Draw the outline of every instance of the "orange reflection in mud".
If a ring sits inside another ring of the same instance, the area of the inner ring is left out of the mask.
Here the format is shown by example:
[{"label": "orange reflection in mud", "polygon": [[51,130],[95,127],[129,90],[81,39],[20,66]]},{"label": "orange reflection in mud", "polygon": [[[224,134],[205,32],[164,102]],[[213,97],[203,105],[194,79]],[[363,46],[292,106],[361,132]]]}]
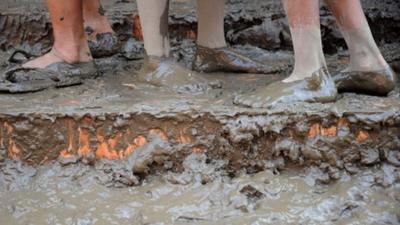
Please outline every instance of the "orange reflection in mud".
[{"label": "orange reflection in mud", "polygon": [[14,130],[14,128],[6,122],[4,123],[4,127],[8,136],[8,156],[13,159],[17,159],[20,157],[21,153],[21,151],[15,142],[11,137]]},{"label": "orange reflection in mud", "polygon": [[88,130],[84,128],[79,128],[79,144],[78,155],[83,156],[88,156],[91,150],[90,141],[90,135]]},{"label": "orange reflection in mud", "polygon": [[350,126],[349,121],[345,118],[340,118],[338,121],[338,127],[349,127]]},{"label": "orange reflection in mud", "polygon": [[369,135],[368,131],[362,130],[358,132],[357,137],[356,139],[358,143],[360,143],[365,142],[368,138],[369,140],[370,135]]},{"label": "orange reflection in mud", "polygon": [[133,143],[128,144],[128,146],[124,152],[122,153],[124,153],[123,157],[125,157],[133,153],[137,148],[141,147],[146,144],[147,144],[147,140],[144,135],[140,135],[134,139],[133,142]]},{"label": "orange reflection in mud", "polygon": [[337,135],[337,126],[333,125],[332,126],[327,128],[323,127],[320,123],[314,123],[310,128],[308,133],[308,137],[312,139],[313,138],[317,137],[319,135],[327,137],[336,137]]},{"label": "orange reflection in mud", "polygon": [[157,128],[155,129],[151,129],[149,133],[151,135],[155,135],[159,136],[162,140],[167,141],[168,141],[168,137],[166,133],[167,132],[165,132],[162,130]]},{"label": "orange reflection in mud", "polygon": [[[147,140],[145,136],[141,135],[137,136],[130,144],[127,138],[124,138],[124,142],[121,141],[123,136],[123,133],[118,133],[113,137],[106,139],[104,133],[102,129],[98,129],[96,136],[98,141],[96,153],[96,158],[106,158],[111,160],[114,159],[120,159],[124,158],[134,152],[138,148],[146,144],[147,144]],[[123,143],[126,147],[126,149],[118,149],[118,144]],[[128,134],[131,133],[127,130]]]},{"label": "orange reflection in mud", "polygon": [[111,140],[106,140],[105,137],[104,133],[102,129],[98,129],[96,133],[97,141],[98,141],[96,153],[96,157],[99,158],[115,159],[119,157],[119,155],[115,149],[114,148],[120,137],[120,135],[117,135],[116,137],[109,139]]},{"label": "orange reflection in mud", "polygon": [[75,146],[74,135],[74,130],[73,125],[74,127],[74,122],[72,119],[68,119],[66,122],[67,127],[67,131],[68,143],[67,149],[65,149],[60,152],[60,156],[63,157],[69,157],[73,155],[74,153]]},{"label": "orange reflection in mud", "polygon": [[185,130],[181,130],[179,133],[178,139],[177,141],[181,144],[191,144],[195,141],[193,141],[191,136],[186,134],[185,135]]}]

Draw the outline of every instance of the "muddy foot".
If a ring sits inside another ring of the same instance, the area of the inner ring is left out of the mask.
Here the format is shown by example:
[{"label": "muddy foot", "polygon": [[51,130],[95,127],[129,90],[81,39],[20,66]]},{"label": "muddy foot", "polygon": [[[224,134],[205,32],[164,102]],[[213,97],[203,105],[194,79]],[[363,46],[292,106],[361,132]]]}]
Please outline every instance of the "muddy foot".
[{"label": "muddy foot", "polygon": [[390,67],[386,67],[388,68],[376,71],[365,72],[349,71],[343,71],[333,77],[339,92],[351,92],[371,94],[378,95],[386,95],[395,88],[397,80],[397,76]]},{"label": "muddy foot", "polygon": [[138,76],[140,81],[152,84],[153,85],[161,87],[167,87],[172,89],[181,93],[200,94],[212,89],[218,89],[222,87],[222,82],[217,80],[209,80],[205,78],[200,74],[194,71],[192,71],[182,66],[175,62],[171,59],[166,59],[160,58],[152,57],[147,59],[143,67]]},{"label": "muddy foot", "polygon": [[227,72],[250,73],[257,73],[266,74],[280,72],[281,70],[280,68],[263,64],[263,63],[255,61],[247,57],[242,55],[227,47],[215,49],[208,48],[206,47],[198,46],[196,54],[196,58],[193,64],[193,68],[197,71],[202,72]]},{"label": "muddy foot", "polygon": [[322,68],[321,69],[313,73],[311,77],[301,80],[287,83],[280,81],[263,88],[260,88],[251,93],[246,94],[235,97],[234,102],[235,104],[247,106],[249,107],[260,108],[272,106],[278,103],[308,102],[318,102],[323,103],[335,101],[337,95],[337,91],[333,81],[326,69]]},{"label": "muddy foot", "polygon": [[88,41],[90,50],[93,57],[97,58],[111,56],[119,52],[121,48],[121,44],[118,38],[115,34],[109,32],[107,33],[100,33],[96,35],[95,40],[90,40]]}]

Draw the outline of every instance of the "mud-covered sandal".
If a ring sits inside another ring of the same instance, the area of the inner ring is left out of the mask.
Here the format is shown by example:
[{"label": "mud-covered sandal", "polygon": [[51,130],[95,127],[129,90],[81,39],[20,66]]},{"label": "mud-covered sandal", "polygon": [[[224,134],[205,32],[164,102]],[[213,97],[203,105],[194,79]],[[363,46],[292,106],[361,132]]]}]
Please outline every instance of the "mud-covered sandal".
[{"label": "mud-covered sandal", "polygon": [[43,69],[39,68],[27,68],[20,66],[15,67],[6,71],[0,77],[0,92],[17,93],[35,92],[38,91],[53,87],[58,88],[71,86],[81,84],[85,79],[98,77],[98,70],[93,62],[89,62],[74,64],[70,64],[63,62],[58,62],[50,65]]},{"label": "mud-covered sandal", "polygon": [[195,59],[193,63],[193,67],[195,71],[201,72],[205,72],[209,73],[214,72],[227,72],[244,73],[263,74],[267,74],[281,72],[283,69],[272,65],[266,65],[260,62],[251,59],[237,52],[232,49],[226,47],[213,49],[202,46],[198,46],[197,49]]},{"label": "mud-covered sandal", "polygon": [[333,77],[339,92],[349,92],[362,93],[376,95],[386,95],[394,89],[396,85],[397,80],[397,76],[395,72],[388,66],[387,68],[380,70],[364,72],[360,71],[342,71],[337,74]]},{"label": "mud-covered sandal", "polygon": [[91,53],[94,58],[98,58],[111,56],[116,54],[120,52],[121,48],[121,43],[116,35],[110,32],[106,32],[108,33],[102,33],[96,34],[95,40],[89,40],[88,42]]}]

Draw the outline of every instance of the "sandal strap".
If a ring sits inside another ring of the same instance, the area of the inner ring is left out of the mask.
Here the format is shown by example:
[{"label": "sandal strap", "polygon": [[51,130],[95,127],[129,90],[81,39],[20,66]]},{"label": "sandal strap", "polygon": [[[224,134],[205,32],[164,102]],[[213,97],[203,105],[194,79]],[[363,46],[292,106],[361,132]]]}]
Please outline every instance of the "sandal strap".
[{"label": "sandal strap", "polygon": [[10,56],[8,59],[8,62],[13,63],[21,63],[24,61],[15,58],[16,55],[19,54],[23,55],[26,59],[29,59],[33,57],[39,57],[39,56],[32,54],[24,50],[20,49],[16,49]]}]

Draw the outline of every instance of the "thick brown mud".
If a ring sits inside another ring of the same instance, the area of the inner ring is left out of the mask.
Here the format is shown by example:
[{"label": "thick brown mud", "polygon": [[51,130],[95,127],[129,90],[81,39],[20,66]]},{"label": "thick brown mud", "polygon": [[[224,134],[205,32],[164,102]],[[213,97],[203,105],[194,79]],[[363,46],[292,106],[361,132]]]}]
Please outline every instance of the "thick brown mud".
[{"label": "thick brown mud", "polygon": [[227,176],[221,168],[227,162],[221,161],[207,162],[205,154],[195,153],[186,158],[183,164],[184,170],[181,174],[170,172],[166,174],[150,176],[143,185],[127,188],[116,188],[104,186],[104,181],[108,179],[109,171],[96,169],[91,166],[74,164],[63,166],[55,162],[35,169],[17,162],[8,161],[0,168],[0,198],[2,203],[0,207],[0,223],[5,224],[399,224],[400,190],[400,169],[388,164],[365,168],[354,176],[345,171],[339,172],[339,181],[325,185],[327,178],[323,167],[311,167],[293,172],[280,172],[268,170],[254,174],[248,174],[244,171],[237,171],[237,176]]}]

